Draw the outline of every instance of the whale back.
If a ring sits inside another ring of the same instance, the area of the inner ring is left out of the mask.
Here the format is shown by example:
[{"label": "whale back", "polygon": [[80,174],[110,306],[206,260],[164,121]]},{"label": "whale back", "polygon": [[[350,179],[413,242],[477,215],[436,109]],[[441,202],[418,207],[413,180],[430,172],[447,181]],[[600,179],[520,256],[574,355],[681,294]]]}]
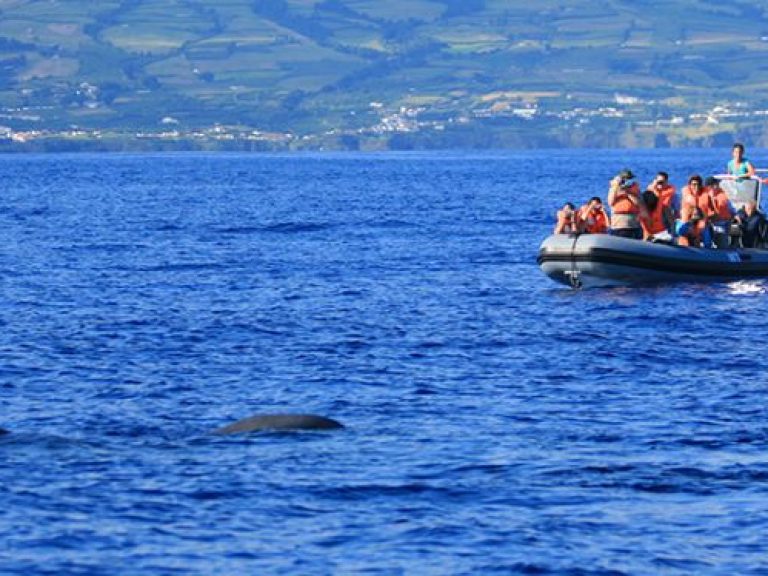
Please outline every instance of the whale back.
[{"label": "whale back", "polygon": [[331,430],[345,427],[336,420],[311,414],[268,414],[266,415],[255,415],[238,421],[214,431],[215,434],[232,434],[271,430],[277,431],[300,430]]}]

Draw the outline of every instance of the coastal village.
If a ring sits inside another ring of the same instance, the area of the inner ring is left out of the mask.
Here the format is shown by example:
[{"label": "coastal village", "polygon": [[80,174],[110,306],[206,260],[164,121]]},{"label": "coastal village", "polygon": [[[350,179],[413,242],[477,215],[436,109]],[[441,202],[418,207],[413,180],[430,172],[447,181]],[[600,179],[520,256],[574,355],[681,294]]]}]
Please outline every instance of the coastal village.
[{"label": "coastal village", "polygon": [[[185,142],[216,146],[228,143],[244,143],[268,150],[293,149],[326,149],[333,138],[346,143],[369,139],[375,141],[397,134],[437,133],[477,123],[492,122],[499,129],[534,130],[537,124],[557,125],[574,129],[587,129],[591,126],[607,124],[624,128],[650,129],[662,136],[655,144],[664,147],[672,145],[676,133],[696,132],[706,134],[715,134],[734,125],[762,121],[768,114],[768,109],[755,109],[745,102],[720,103],[703,110],[685,110],[677,102],[644,100],[635,96],[615,94],[610,101],[592,106],[581,105],[567,106],[572,97],[555,93],[538,93],[494,92],[475,99],[461,108],[455,100],[432,98],[433,102],[417,105],[390,105],[373,100],[364,112],[350,111],[351,116],[366,116],[363,126],[333,128],[320,133],[299,133],[291,131],[269,131],[246,125],[214,124],[204,127],[189,127],[170,114],[158,119],[156,129],[129,130],[88,128],[72,125],[66,129],[34,128],[35,124],[45,125],[46,113],[51,107],[33,106],[0,109],[0,144],[19,149],[37,142],[56,141],[74,146],[87,143],[114,142],[157,143]],[[93,97],[84,104],[92,109],[103,105]],[[648,110],[663,111],[652,118]],[[32,127],[17,129],[10,126],[21,124]],[[342,143],[341,148],[351,147]]]}]

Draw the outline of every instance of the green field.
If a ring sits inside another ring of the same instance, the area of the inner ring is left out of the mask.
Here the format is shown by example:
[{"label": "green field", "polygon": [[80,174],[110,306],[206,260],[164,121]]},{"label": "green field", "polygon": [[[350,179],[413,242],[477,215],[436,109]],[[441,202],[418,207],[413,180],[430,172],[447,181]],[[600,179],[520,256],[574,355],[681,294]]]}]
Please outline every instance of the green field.
[{"label": "green field", "polygon": [[[540,142],[533,132],[547,131],[549,141],[567,145],[569,130],[577,126],[579,133],[612,134],[621,142],[711,143],[719,133],[763,138],[762,115],[726,116],[723,120],[664,124],[674,117],[690,118],[719,107],[756,111],[767,108],[768,67],[764,65],[768,50],[767,6],[741,0],[725,4],[709,0],[608,0],[600,5],[588,0],[526,2],[511,0],[107,0],[96,3],[83,0],[0,0],[0,125],[17,130],[62,130],[69,126],[130,131],[157,129],[159,119],[171,117],[190,130],[234,122],[258,129],[292,132],[324,147],[327,131],[364,135],[406,106],[427,117],[452,120],[439,128],[451,140],[489,132],[493,144],[517,146],[520,133],[530,132],[532,146]],[[525,122],[523,106],[537,106],[536,118]],[[421,146],[418,134],[408,134],[400,139]],[[579,121],[569,127],[569,110],[578,110]],[[434,135],[424,138],[425,146],[436,141]],[[619,105],[621,114],[604,110]]]}]

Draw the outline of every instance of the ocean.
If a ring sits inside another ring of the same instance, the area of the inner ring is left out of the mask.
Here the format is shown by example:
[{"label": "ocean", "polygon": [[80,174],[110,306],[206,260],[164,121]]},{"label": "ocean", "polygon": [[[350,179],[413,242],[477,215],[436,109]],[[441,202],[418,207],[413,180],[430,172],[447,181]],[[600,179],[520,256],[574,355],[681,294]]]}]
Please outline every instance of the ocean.
[{"label": "ocean", "polygon": [[[12,432],[0,438],[0,574],[34,574],[743,574],[768,574],[768,412],[763,337],[768,282],[746,282],[577,291],[556,285],[539,271],[535,258],[561,204],[606,195],[609,179],[628,166],[645,182],[664,169],[679,188],[691,174],[723,171],[731,151],[715,150],[482,152],[272,155],[205,154],[0,156],[0,426]],[[259,413],[314,413],[340,420],[344,430],[217,436],[211,430]]]}]

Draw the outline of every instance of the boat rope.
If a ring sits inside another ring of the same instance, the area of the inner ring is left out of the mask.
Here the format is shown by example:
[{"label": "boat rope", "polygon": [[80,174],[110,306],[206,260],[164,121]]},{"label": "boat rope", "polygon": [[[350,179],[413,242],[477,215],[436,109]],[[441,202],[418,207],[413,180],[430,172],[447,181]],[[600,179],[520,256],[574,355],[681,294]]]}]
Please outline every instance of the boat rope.
[{"label": "boat rope", "polygon": [[576,261],[575,250],[580,234],[576,233],[574,237],[570,252],[571,268],[570,270],[565,272],[565,275],[568,276],[571,287],[577,289],[582,287],[582,283],[580,279],[580,271],[576,267]]}]

